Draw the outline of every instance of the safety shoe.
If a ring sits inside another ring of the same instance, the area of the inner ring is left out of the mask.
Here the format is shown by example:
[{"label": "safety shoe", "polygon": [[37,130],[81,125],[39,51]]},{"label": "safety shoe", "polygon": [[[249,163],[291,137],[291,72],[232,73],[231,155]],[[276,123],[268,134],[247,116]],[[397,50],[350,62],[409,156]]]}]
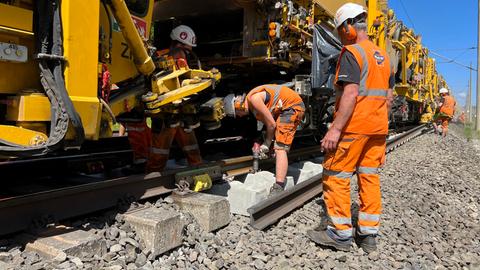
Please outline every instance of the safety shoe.
[{"label": "safety shoe", "polygon": [[356,241],[358,246],[362,248],[365,251],[363,252],[369,253],[374,251],[377,250],[376,239],[376,235],[358,235],[357,233],[356,237]]},{"label": "safety shoe", "polygon": [[319,245],[328,247],[333,248],[336,250],[345,251],[350,251],[351,245],[351,241],[344,241],[344,242],[333,239],[329,236],[326,230],[316,231],[318,230],[308,230],[307,232],[307,236],[313,241]]},{"label": "safety shoe", "polygon": [[272,197],[277,195],[283,192],[285,188],[280,185],[276,183],[275,182],[271,188],[270,187],[270,192],[268,196],[268,197]]}]

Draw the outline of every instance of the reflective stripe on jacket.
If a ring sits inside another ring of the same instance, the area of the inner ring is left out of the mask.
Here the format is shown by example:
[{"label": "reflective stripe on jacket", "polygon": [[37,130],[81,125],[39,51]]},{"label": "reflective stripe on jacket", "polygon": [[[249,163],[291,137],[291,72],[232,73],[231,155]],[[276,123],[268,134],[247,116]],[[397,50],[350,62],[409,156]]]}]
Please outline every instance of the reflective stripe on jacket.
[{"label": "reflective stripe on jacket", "polygon": [[440,109],[440,112],[445,114],[451,117],[453,117],[456,102],[453,97],[449,96],[445,96],[444,99],[443,104]]},{"label": "reflective stripe on jacket", "polygon": [[[265,104],[272,114],[272,115],[277,116],[283,111],[287,110],[291,108],[298,110],[304,111],[305,107],[302,98],[293,90],[285,86],[279,85],[262,85],[255,88],[248,93],[246,97],[247,103],[251,95],[264,91],[268,93],[270,97],[269,101]],[[249,108],[252,108],[250,104],[249,103]],[[254,112],[255,116],[257,114]]]},{"label": "reflective stripe on jacket", "polygon": [[[355,107],[351,117],[344,128],[343,132],[348,133],[371,135],[384,135],[388,134],[388,120],[387,97],[389,86],[389,80],[391,73],[390,61],[385,51],[379,48],[370,41],[366,40],[356,44],[345,46],[344,47],[340,56],[347,50],[353,54],[360,68],[360,75],[359,94],[357,98]],[[337,65],[336,81],[338,81],[339,64]],[[341,100],[337,99],[336,109],[337,111]]]}]

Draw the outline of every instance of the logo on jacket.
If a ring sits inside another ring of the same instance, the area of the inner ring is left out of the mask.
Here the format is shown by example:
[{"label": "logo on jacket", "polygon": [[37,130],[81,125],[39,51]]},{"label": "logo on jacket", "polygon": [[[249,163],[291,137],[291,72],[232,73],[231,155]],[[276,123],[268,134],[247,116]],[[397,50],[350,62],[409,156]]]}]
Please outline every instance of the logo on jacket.
[{"label": "logo on jacket", "polygon": [[379,51],[375,51],[374,56],[375,60],[376,58],[377,65],[383,65],[384,60],[385,62],[385,57],[382,55],[381,55]]}]

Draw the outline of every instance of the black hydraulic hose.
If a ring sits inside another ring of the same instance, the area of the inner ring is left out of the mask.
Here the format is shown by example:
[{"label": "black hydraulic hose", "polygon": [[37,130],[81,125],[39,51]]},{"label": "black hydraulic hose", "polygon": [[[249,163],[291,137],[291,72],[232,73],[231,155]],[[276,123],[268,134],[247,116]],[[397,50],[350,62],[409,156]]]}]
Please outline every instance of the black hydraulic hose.
[{"label": "black hydraulic hose", "polygon": [[[54,58],[39,58],[40,80],[42,85],[51,105],[51,116],[50,131],[48,141],[41,145],[28,147],[5,141],[0,139],[0,156],[11,157],[15,157],[42,155],[47,153],[52,150],[60,148],[69,126],[69,121],[71,121],[76,133],[75,145],[79,145],[83,142],[84,136],[83,127],[80,118],[76,112],[65,88],[65,83],[63,77],[63,73],[62,60]],[[35,24],[37,51],[38,53],[47,54],[51,51],[53,55],[63,56],[62,41],[62,31],[60,19],[60,8],[58,0],[36,0]]]},{"label": "black hydraulic hose", "polygon": [[[74,146],[79,146],[83,143],[85,136],[84,130],[81,119],[79,115],[76,111],[68,93],[65,84],[64,76],[63,71],[63,62],[58,60],[52,61],[55,62],[53,72],[56,84],[59,91],[60,96],[60,100],[64,101],[64,106],[69,117],[71,123],[75,131],[75,136],[74,141],[69,143]],[[55,55],[63,56],[62,24],[60,14],[60,5],[59,0],[55,0],[54,4],[53,31],[53,35],[52,54]]]}]

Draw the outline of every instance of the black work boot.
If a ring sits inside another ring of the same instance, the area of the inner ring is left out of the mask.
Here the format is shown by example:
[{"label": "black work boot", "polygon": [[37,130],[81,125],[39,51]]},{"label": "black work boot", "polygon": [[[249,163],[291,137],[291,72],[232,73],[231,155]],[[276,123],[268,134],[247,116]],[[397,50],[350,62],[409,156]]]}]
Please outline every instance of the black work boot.
[{"label": "black work boot", "polygon": [[357,234],[356,237],[356,241],[358,246],[362,248],[365,251],[363,252],[369,253],[374,251],[377,250],[376,239],[376,235],[361,235]]},{"label": "black work boot", "polygon": [[318,230],[307,230],[307,235],[311,240],[320,245],[323,246],[334,248],[335,250],[346,251],[350,251],[351,245],[351,241],[342,241],[336,240],[329,236],[326,230],[316,231]]}]

